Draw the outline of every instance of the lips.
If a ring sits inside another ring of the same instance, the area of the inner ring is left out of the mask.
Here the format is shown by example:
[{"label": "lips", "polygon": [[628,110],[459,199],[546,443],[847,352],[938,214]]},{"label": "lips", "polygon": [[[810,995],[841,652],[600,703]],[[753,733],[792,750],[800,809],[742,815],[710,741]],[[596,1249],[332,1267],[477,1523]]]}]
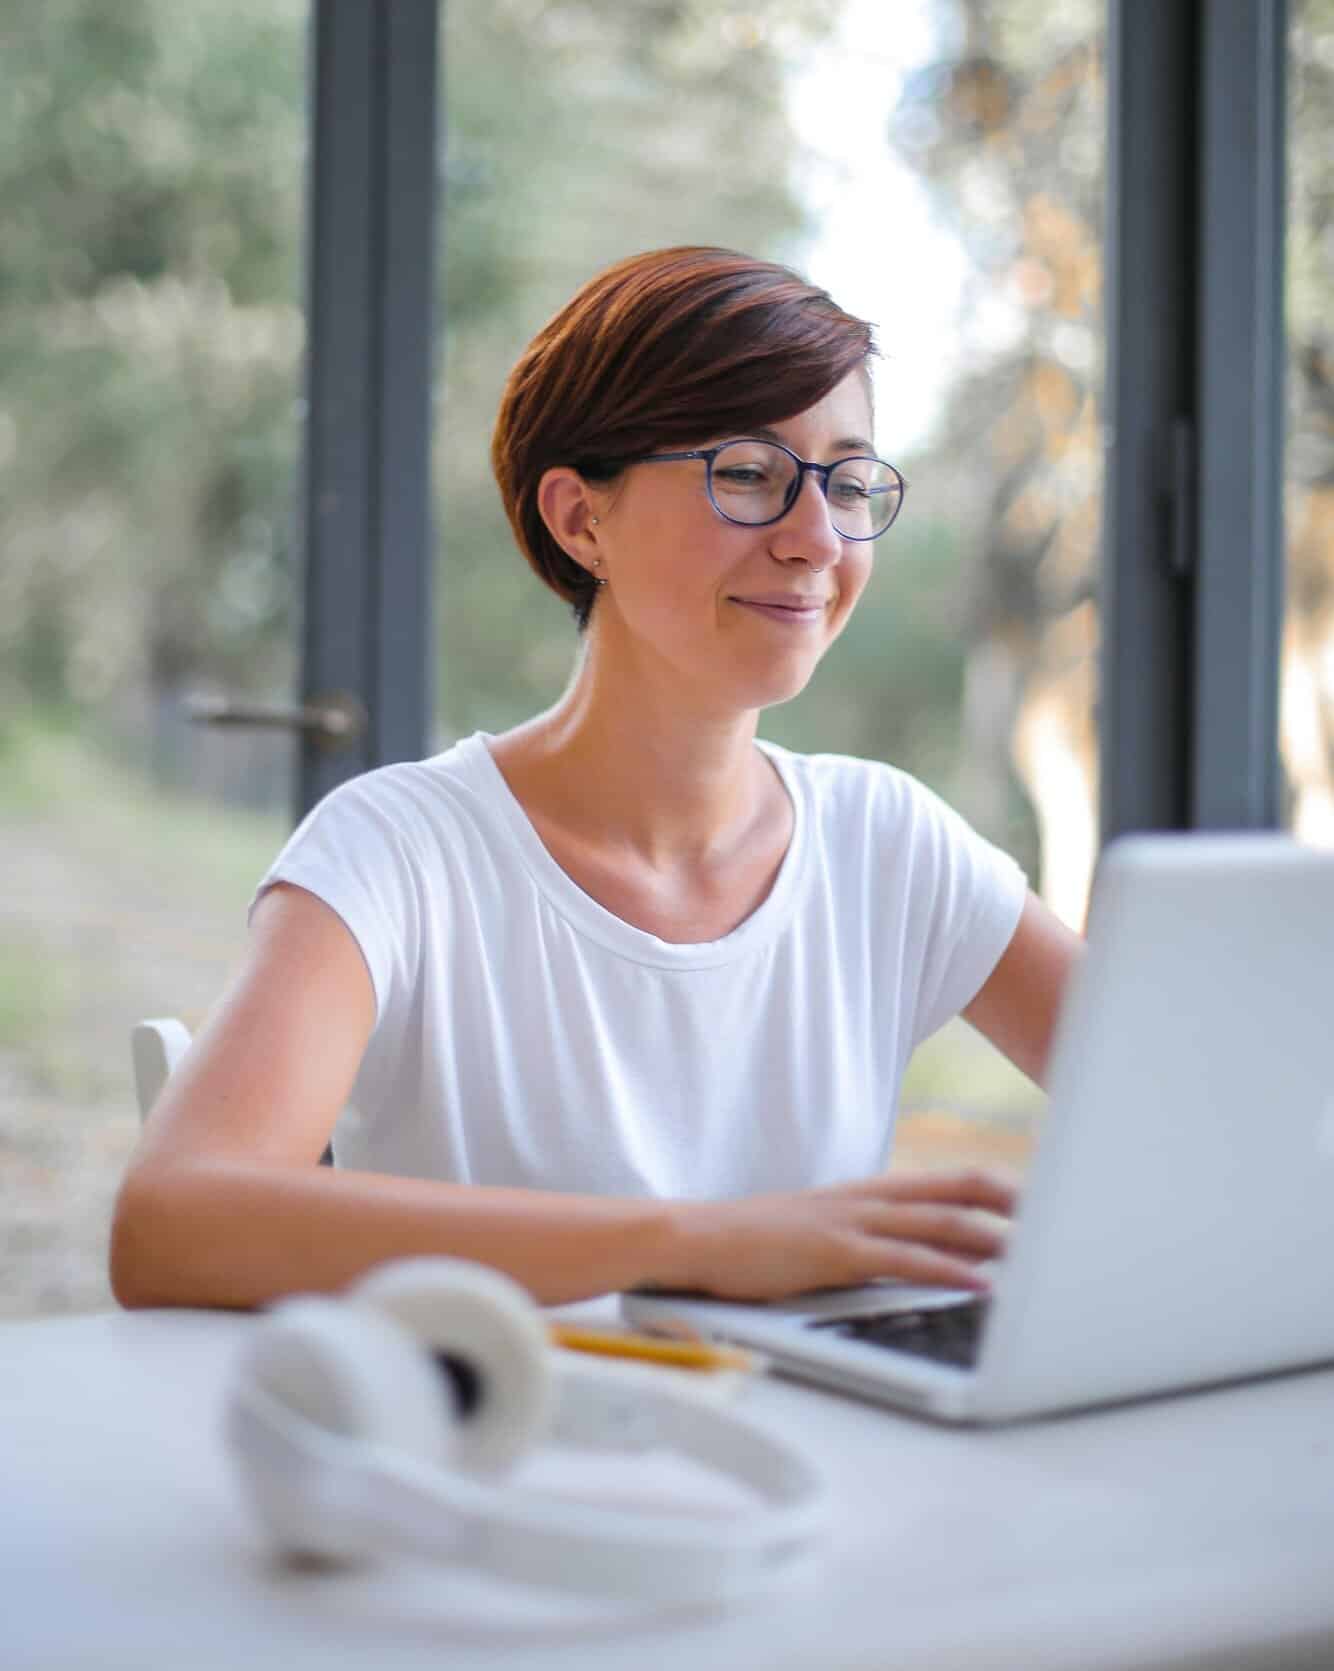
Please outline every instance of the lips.
[{"label": "lips", "polygon": [[765,593],[761,594],[733,595],[731,601],[765,607],[803,612],[825,608],[828,601],[824,596],[811,596],[782,593]]},{"label": "lips", "polygon": [[821,596],[786,593],[762,593],[745,595],[734,595],[728,600],[752,616],[766,620],[782,631],[795,632],[809,632],[824,626],[830,600]]}]

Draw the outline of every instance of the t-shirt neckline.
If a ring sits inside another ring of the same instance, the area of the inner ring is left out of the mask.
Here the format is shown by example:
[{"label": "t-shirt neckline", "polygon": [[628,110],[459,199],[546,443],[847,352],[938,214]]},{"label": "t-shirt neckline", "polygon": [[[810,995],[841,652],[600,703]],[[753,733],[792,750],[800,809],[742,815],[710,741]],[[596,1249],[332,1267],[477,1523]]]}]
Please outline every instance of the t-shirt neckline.
[{"label": "t-shirt neckline", "polygon": [[579,932],[632,961],[659,967],[686,969],[717,966],[745,956],[770,943],[791,919],[793,900],[806,868],[809,817],[803,787],[784,749],[757,738],[756,745],[773,764],[793,806],[793,828],[789,843],[769,893],[747,917],[725,936],[709,942],[681,943],[666,941],[623,920],[583,890],[555,860],[504,777],[490,750],[494,735],[480,731],[456,744],[457,756],[479,790],[504,821],[533,880],[548,902]]}]

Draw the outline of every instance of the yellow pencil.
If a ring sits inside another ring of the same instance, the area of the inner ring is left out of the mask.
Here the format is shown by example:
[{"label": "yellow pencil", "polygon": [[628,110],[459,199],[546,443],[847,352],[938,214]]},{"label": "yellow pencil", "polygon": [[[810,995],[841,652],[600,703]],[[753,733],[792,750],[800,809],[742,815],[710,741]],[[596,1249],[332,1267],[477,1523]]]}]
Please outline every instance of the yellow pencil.
[{"label": "yellow pencil", "polygon": [[548,1331],[553,1344],[581,1352],[653,1362],[689,1369],[710,1370],[730,1368],[752,1369],[756,1361],[753,1355],[741,1349],[715,1346],[702,1341],[676,1340],[628,1332],[607,1331],[550,1321]]}]

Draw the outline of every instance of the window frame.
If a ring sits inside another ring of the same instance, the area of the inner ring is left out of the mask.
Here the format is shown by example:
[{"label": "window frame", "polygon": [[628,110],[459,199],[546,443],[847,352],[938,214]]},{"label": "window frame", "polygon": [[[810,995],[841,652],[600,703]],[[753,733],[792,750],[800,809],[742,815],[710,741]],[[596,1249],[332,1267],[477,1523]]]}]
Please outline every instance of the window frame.
[{"label": "window frame", "polygon": [[369,720],[364,734],[334,752],[303,734],[295,793],[298,819],[337,783],[388,761],[420,758],[428,752],[431,731],[433,646],[430,448],[437,197],[437,0],[312,0],[309,55],[310,158],[307,185],[306,280],[308,329],[300,525],[303,578],[301,690],[306,705],[346,692],[364,706]]},{"label": "window frame", "polygon": [[1111,0],[1109,15],[1109,132],[1106,483],[1101,569],[1100,820],[1102,841],[1133,829],[1276,828],[1281,822],[1278,703],[1285,564],[1282,521],[1283,270],[1287,0],[1192,0],[1168,6]]}]

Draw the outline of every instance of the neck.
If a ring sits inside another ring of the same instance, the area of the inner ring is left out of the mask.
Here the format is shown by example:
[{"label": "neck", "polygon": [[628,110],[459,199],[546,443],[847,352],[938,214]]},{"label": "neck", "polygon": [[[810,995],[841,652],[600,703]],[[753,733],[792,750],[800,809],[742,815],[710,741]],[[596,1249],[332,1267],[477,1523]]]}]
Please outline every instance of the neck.
[{"label": "neck", "polygon": [[616,657],[594,637],[585,644],[570,685],[554,707],[500,740],[496,757],[522,799],[527,791],[548,806],[558,806],[566,825],[587,824],[656,865],[669,866],[705,858],[735,841],[739,826],[751,824],[772,784],[769,770],[753,746],[759,711],[712,708],[699,694],[683,690],[680,679],[642,667],[631,670],[615,666]]}]

